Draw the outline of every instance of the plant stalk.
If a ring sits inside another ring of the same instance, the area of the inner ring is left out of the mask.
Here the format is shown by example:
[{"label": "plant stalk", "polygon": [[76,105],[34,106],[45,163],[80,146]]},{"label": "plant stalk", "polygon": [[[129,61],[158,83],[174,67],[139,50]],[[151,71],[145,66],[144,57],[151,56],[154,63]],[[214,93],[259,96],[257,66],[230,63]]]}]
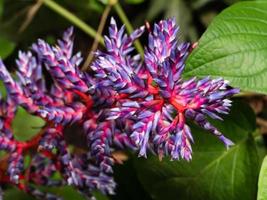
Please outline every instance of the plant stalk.
[{"label": "plant stalk", "polygon": [[[125,26],[128,33],[132,33],[133,32],[133,28],[130,22],[122,8],[120,4],[119,3],[118,1],[115,5],[114,3],[114,8],[117,14]],[[135,46],[137,51],[138,51],[142,58],[143,58],[144,54],[144,51],[142,46],[139,40],[136,40],[134,43]]]},{"label": "plant stalk", "polygon": [[76,16],[66,9],[52,0],[43,0],[43,4],[50,8],[50,9],[54,11],[60,15],[68,20],[76,26],[82,30],[90,36],[96,39],[100,44],[104,46],[104,40],[102,36],[100,35],[90,26]]}]

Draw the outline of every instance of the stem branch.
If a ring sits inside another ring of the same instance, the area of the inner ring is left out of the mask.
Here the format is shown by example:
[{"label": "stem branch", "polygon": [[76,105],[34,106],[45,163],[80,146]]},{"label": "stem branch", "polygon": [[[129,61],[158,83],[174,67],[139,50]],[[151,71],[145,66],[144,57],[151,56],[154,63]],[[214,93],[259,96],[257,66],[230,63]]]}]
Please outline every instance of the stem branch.
[{"label": "stem branch", "polygon": [[[120,4],[119,3],[118,1],[115,5],[114,3],[114,8],[117,14],[120,17],[121,21],[125,24],[126,30],[129,32],[127,33],[131,33],[133,32],[133,28],[130,22],[122,8]],[[139,40],[136,40],[134,43],[135,46],[137,51],[138,51],[142,58],[143,58],[144,52],[143,48]]]},{"label": "stem branch", "polygon": [[76,26],[82,30],[90,36],[94,38],[102,45],[104,45],[104,41],[103,37],[96,32],[93,28],[84,22],[76,16],[69,11],[67,10],[63,7],[52,0],[43,0],[44,5],[45,5],[51,9],[68,20]]},{"label": "stem branch", "polygon": [[[103,30],[106,23],[107,18],[110,12],[112,5],[110,4],[108,4],[105,9],[102,15],[99,26],[97,31],[98,35],[102,35]],[[91,62],[94,56],[94,52],[95,52],[98,46],[99,42],[99,41],[96,37],[94,41],[94,42],[91,48],[87,58],[82,68],[83,72],[84,71],[87,69]]]}]

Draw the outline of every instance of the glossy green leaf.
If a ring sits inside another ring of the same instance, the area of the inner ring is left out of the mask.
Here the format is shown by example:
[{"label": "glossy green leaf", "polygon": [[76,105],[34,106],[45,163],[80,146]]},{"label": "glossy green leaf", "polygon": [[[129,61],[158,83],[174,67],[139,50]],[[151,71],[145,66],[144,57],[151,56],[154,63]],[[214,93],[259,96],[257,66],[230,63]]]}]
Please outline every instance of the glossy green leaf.
[{"label": "glossy green leaf", "polygon": [[263,161],[261,168],[260,173],[258,184],[258,193],[257,200],[266,200],[267,198],[267,156],[266,156]]},{"label": "glossy green leaf", "polygon": [[267,54],[267,1],[257,1],[253,2],[241,2],[229,7],[216,17],[199,41],[198,46],[187,59],[184,77],[197,76],[205,76],[222,77],[230,81],[233,86],[237,86],[244,90],[267,93],[267,64],[266,60]]},{"label": "glossy green leaf", "polygon": [[33,136],[38,133],[40,129],[44,126],[45,122],[40,118],[32,115],[26,112],[23,108],[19,107],[15,118],[12,124],[13,129],[15,136],[18,140],[24,140],[22,141],[29,139]]},{"label": "glossy green leaf", "polygon": [[256,199],[257,187],[258,165],[258,157],[254,141],[250,133],[254,131],[255,127],[255,117],[253,113],[247,106],[240,102],[236,102],[233,107],[229,116],[225,117],[224,122],[212,122],[229,138],[235,142],[234,146],[227,151],[224,146],[218,139],[199,128],[195,126],[191,126],[195,142],[192,146],[193,148],[193,158],[191,162],[183,161],[171,161],[167,158],[160,162],[157,157],[150,157],[147,159],[140,158],[135,160],[135,166],[140,180],[144,187],[151,195],[153,199],[160,200],[170,199],[189,200],[251,200]]},{"label": "glossy green leaf", "polygon": [[12,42],[6,38],[4,36],[0,35],[0,57],[1,59],[5,59],[6,57],[10,55],[15,48],[15,43]]}]

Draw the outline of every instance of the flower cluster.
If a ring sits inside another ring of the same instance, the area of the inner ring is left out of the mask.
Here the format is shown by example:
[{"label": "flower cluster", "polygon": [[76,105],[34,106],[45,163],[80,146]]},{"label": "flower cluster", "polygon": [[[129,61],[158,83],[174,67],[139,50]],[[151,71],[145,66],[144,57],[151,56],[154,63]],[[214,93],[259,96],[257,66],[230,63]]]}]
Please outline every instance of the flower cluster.
[{"label": "flower cluster", "polygon": [[[122,26],[119,30],[113,18],[109,30],[109,37],[105,37],[106,52],[97,51],[90,72],[83,72],[78,68],[82,60],[80,53],[73,55],[73,28],[68,29],[56,45],[52,46],[41,40],[31,46],[32,51],[26,52],[20,52],[17,61],[17,79],[13,79],[1,60],[0,63],[0,78],[4,83],[7,90],[7,97],[0,100],[0,150],[8,151],[7,166],[7,172],[3,172],[0,182],[13,184],[40,199],[60,199],[51,194],[47,194],[36,189],[31,185],[72,185],[87,196],[91,196],[93,190],[99,190],[106,194],[114,194],[115,184],[112,175],[112,167],[116,160],[113,156],[114,150],[128,148],[139,152],[139,156],[146,156],[148,150],[156,154],[160,157],[169,156],[174,160],[179,158],[190,160],[192,153],[191,143],[193,139],[190,128],[185,122],[188,118],[217,137],[228,147],[233,144],[230,140],[223,136],[219,130],[207,121],[207,117],[221,120],[220,114],[227,114],[232,101],[225,99],[240,91],[229,86],[227,81],[220,79],[212,79],[208,77],[202,79],[192,78],[184,81],[181,76],[185,66],[184,62],[190,51],[191,46],[187,43],[179,44],[176,38],[179,30],[173,19],[164,20],[154,25],[153,31],[149,30],[148,45],[145,50],[144,62],[140,55],[134,55],[133,42],[143,34],[145,28],[141,27],[128,36]],[[38,116],[46,121],[45,127],[32,139],[26,142],[18,141],[14,138],[11,125],[19,105],[31,114]],[[69,148],[63,132],[73,124],[77,124],[84,129],[87,147],[82,153],[73,153]],[[25,169],[24,162],[24,154],[34,149],[38,152],[32,155],[30,166]],[[44,70],[48,71],[52,77],[53,83],[49,88],[43,75]],[[62,175],[62,180],[55,180],[51,178],[56,171]]]}]

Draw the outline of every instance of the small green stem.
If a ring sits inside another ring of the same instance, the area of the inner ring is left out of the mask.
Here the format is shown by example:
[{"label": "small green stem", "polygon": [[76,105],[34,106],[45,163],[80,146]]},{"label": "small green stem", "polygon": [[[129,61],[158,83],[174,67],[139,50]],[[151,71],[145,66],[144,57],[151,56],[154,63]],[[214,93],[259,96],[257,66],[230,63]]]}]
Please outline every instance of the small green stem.
[{"label": "small green stem", "polygon": [[[117,14],[120,17],[121,21],[125,24],[126,30],[129,32],[127,33],[131,33],[133,32],[133,28],[125,13],[122,8],[120,4],[119,3],[118,1],[115,5],[114,3],[114,8]],[[140,55],[143,57],[144,53],[143,47],[142,46],[139,40],[136,40],[134,43],[135,46]]]},{"label": "small green stem", "polygon": [[[102,15],[97,32],[101,36],[104,29],[104,27],[106,23],[107,18],[110,12],[112,5],[108,4],[105,9]],[[98,41],[96,40],[94,40],[94,42],[88,55],[87,59],[86,59],[82,68],[82,70],[84,70],[88,69],[89,66],[94,57],[94,53],[97,49],[98,45]]]},{"label": "small green stem", "polygon": [[67,10],[63,7],[52,0],[42,0],[44,4],[45,5],[68,20],[76,26],[82,30],[90,36],[98,40],[101,45],[104,45],[104,40],[102,36],[98,34],[95,30],[80,19],[76,16]]}]

